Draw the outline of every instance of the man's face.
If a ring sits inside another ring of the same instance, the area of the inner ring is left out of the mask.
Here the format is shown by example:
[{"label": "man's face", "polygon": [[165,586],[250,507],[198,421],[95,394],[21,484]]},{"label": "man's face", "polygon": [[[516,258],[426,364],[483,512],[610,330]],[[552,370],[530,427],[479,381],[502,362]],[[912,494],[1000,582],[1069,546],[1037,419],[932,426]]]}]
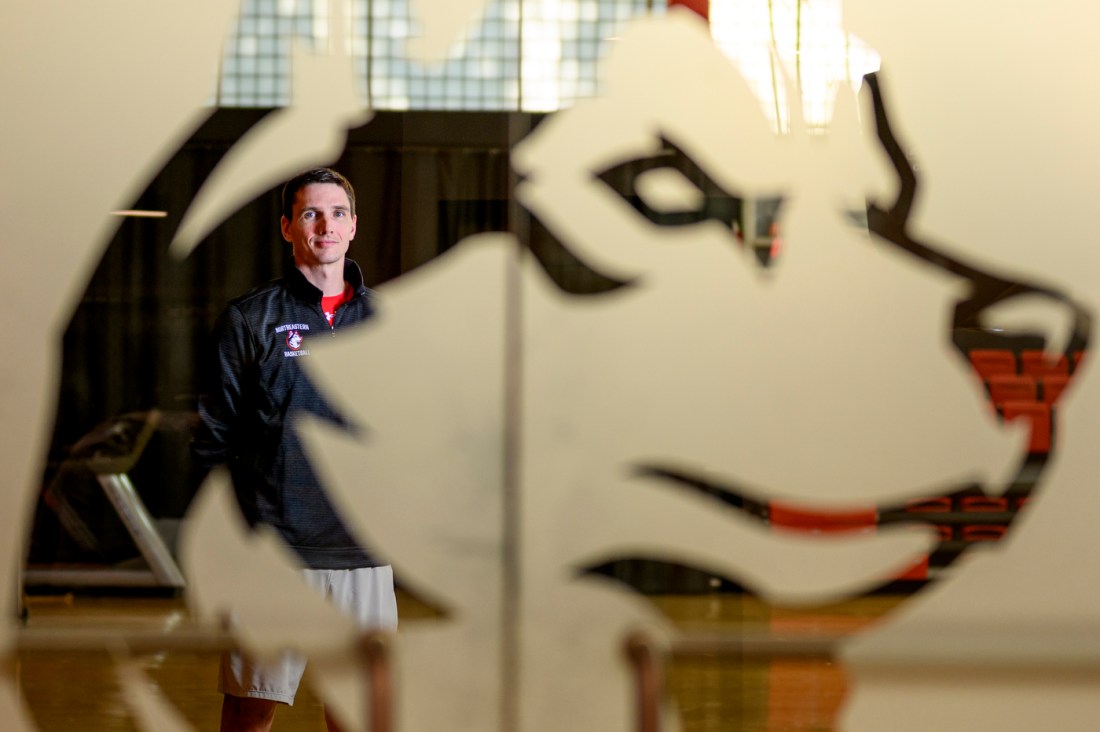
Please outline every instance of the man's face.
[{"label": "man's face", "polygon": [[284,239],[291,243],[296,265],[310,267],[342,262],[356,231],[356,217],[352,212],[348,196],[341,186],[334,183],[315,183],[306,185],[297,192],[293,205],[291,219],[281,217],[281,228]]}]

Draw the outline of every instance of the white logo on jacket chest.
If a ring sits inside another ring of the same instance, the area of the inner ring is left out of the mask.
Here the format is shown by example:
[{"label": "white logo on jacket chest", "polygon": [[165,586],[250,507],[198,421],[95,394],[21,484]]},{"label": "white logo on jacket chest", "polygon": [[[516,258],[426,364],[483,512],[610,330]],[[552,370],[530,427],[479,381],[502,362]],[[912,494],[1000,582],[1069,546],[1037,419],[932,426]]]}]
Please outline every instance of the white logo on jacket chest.
[{"label": "white logo on jacket chest", "polygon": [[283,353],[284,357],[295,357],[309,355],[309,350],[301,350],[304,343],[304,336],[303,331],[309,331],[309,324],[299,323],[290,323],[275,327],[275,334],[281,334],[285,333],[285,342],[287,350]]}]

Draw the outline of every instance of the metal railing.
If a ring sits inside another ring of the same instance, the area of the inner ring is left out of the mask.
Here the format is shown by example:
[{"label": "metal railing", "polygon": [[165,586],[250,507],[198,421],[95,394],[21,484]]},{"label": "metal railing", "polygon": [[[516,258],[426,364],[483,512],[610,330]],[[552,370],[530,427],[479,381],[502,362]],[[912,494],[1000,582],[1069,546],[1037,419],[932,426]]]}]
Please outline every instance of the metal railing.
[{"label": "metal railing", "polygon": [[[241,649],[228,631],[211,628],[175,628],[168,631],[146,630],[104,631],[98,628],[23,627],[16,635],[15,653],[58,652],[86,653],[103,652],[117,654],[121,650],[130,655],[178,651],[217,653]],[[394,716],[394,683],[392,657],[392,634],[378,631],[368,631],[360,637],[358,649],[367,673],[368,732],[392,732]]]},{"label": "metal railing", "polygon": [[[1070,628],[1060,627],[935,628],[934,639],[916,634],[900,647],[895,646],[873,658],[864,653],[863,667],[910,670],[918,666],[928,673],[963,668],[986,675],[1033,673],[1070,678],[1100,679],[1100,631],[1090,627]],[[622,640],[622,651],[630,667],[635,687],[633,728],[641,732],[659,731],[663,693],[665,662],[723,658],[757,661],[784,659],[837,659],[842,642],[853,637],[845,632],[782,634],[742,631],[735,634],[681,634],[668,641],[635,631]],[[23,627],[16,635],[15,652],[126,652],[134,655],[167,651],[220,652],[239,648],[228,630],[207,627],[175,628],[166,631],[148,630],[105,631],[97,628]],[[368,732],[393,732],[395,725],[395,679],[393,664],[393,634],[374,631],[361,635],[357,648],[367,673]]]}]

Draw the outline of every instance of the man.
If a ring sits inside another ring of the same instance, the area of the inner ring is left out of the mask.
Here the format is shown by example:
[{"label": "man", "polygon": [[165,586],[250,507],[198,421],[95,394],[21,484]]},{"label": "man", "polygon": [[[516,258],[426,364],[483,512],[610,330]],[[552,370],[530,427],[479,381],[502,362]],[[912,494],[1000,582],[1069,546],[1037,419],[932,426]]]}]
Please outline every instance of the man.
[{"label": "man", "polygon": [[[195,455],[207,465],[228,463],[240,505],[250,525],[272,525],[303,562],[306,581],[355,617],[365,627],[395,628],[397,615],[391,567],[382,565],[354,540],[330,504],[306,456],[292,420],[305,412],[353,429],[324,399],[309,381],[301,365],[313,338],[336,336],[345,329],[372,316],[374,294],[364,286],[360,268],[345,255],[356,231],[355,192],[346,178],[331,169],[310,170],[288,181],[282,190],[282,237],[291,244],[294,263],[288,274],[229,302],[214,331],[215,343],[199,408],[201,425],[194,444]],[[279,663],[260,666],[237,654],[227,654],[222,663],[220,689],[224,695],[221,730],[270,730],[277,703],[292,704],[306,662],[299,656],[287,653]]]}]

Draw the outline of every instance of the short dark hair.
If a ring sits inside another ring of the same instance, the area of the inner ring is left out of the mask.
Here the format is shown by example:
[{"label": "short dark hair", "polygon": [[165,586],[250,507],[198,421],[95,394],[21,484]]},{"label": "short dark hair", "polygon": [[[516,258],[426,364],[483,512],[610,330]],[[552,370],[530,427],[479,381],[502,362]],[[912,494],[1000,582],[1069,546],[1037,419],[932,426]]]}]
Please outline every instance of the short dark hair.
[{"label": "short dark hair", "polygon": [[292,220],[294,202],[298,191],[310,184],[337,184],[346,192],[350,204],[351,214],[355,216],[355,194],[352,186],[348,179],[336,171],[329,168],[315,168],[304,172],[287,181],[282,190],[281,199],[282,215],[288,220]]}]

